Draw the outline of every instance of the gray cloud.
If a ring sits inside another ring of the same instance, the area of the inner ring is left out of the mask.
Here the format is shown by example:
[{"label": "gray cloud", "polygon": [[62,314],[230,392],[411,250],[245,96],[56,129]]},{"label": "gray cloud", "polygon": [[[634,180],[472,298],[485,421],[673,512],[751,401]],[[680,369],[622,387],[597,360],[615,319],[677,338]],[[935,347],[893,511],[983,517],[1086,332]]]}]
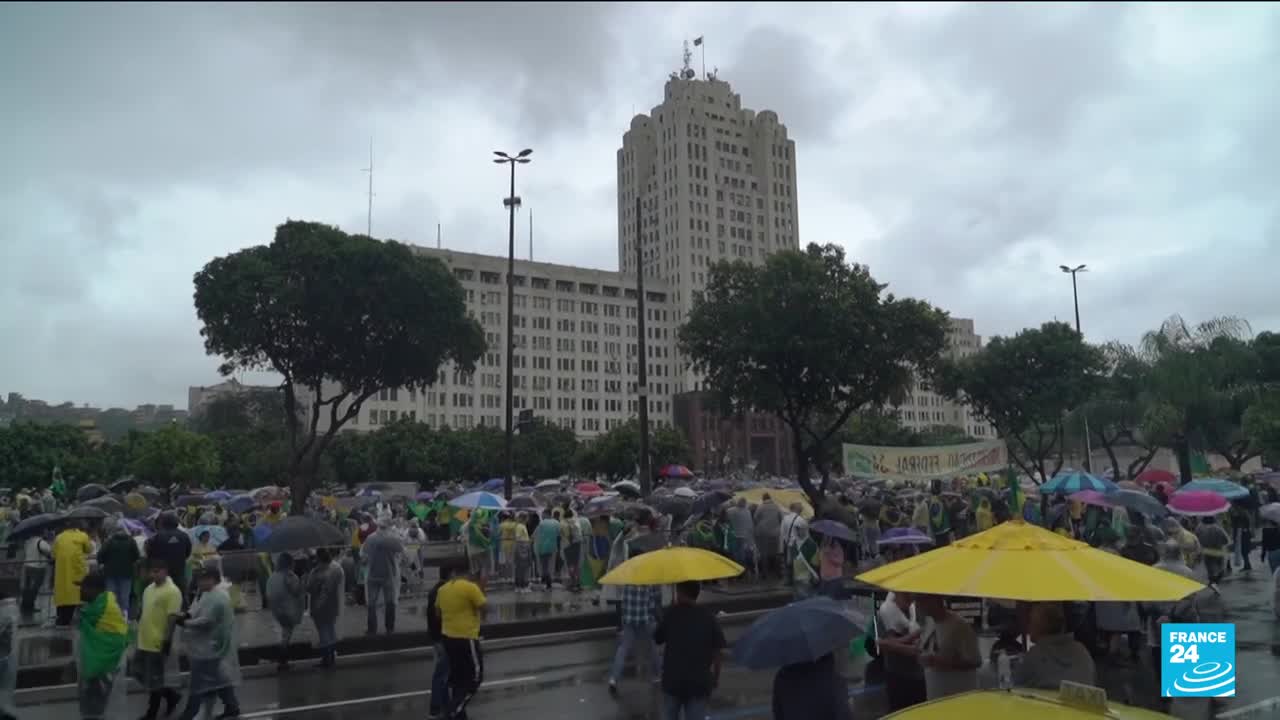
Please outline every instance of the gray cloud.
[{"label": "gray cloud", "polygon": [[894,5],[336,4],[12,4],[0,6],[0,86],[7,166],[0,180],[0,371],[8,389],[47,399],[112,404],[183,401],[186,385],[212,382],[217,362],[204,356],[191,303],[191,275],[209,258],[270,240],[275,225],[288,217],[320,220],[363,232],[368,141],[375,143],[374,234],[432,246],[439,222],[447,248],[493,253],[506,251],[505,172],[487,161],[493,149],[535,148],[534,163],[520,170],[517,254],[527,254],[527,209],[535,212],[537,259],[616,268],[614,152],[634,110],[645,113],[660,97],[667,73],[677,68],[681,38],[707,33],[707,62],[741,93],[745,107],[776,110],[797,142],[802,241],[839,242],[897,292],[927,298],[994,335],[1071,313],[1070,285],[1057,264],[1087,262],[1093,271],[1081,279],[1081,313],[1090,338],[1131,340],[1169,315],[1244,314],[1258,330],[1280,328],[1269,289],[1280,252],[1279,144],[1280,88],[1262,81],[1280,69],[1280,12],[1267,5]]}]

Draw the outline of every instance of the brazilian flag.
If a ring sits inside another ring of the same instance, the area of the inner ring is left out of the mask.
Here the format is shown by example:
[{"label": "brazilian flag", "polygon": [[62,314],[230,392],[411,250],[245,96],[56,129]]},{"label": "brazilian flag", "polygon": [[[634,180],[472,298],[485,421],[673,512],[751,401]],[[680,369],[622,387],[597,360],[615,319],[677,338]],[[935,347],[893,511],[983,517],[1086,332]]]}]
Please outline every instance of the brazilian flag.
[{"label": "brazilian flag", "polygon": [[82,674],[87,681],[105,676],[118,668],[122,657],[130,644],[129,628],[113,594],[104,590],[90,603],[81,608],[79,623],[81,646]]},{"label": "brazilian flag", "polygon": [[1006,470],[1006,480],[1009,491],[1009,509],[1012,518],[1025,518],[1023,507],[1025,499],[1021,488],[1021,484],[1017,473],[1011,464]]}]

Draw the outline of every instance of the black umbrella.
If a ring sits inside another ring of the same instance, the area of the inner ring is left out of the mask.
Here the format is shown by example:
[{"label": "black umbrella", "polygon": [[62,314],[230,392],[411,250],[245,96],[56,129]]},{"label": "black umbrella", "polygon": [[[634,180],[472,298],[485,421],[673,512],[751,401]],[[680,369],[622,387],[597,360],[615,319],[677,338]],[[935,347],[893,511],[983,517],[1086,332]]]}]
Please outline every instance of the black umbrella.
[{"label": "black umbrella", "polygon": [[133,490],[139,483],[134,477],[127,477],[114,482],[109,488],[112,493],[121,494],[125,494]]},{"label": "black umbrella", "polygon": [[188,495],[179,496],[173,504],[176,507],[194,506],[199,507],[216,505],[215,501],[207,499],[202,495]]},{"label": "black umbrella", "polygon": [[82,506],[99,508],[109,513],[114,513],[123,512],[124,506],[122,502],[113,496],[108,495],[99,497],[89,501],[82,503]]},{"label": "black umbrella", "polygon": [[103,496],[110,494],[110,490],[99,484],[88,484],[79,488],[76,493],[76,498],[77,502],[85,502]]},{"label": "black umbrella", "polygon": [[722,490],[713,490],[701,496],[694,501],[690,510],[690,514],[695,515],[699,515],[714,511],[732,498],[731,494]]},{"label": "black umbrella", "polygon": [[46,530],[55,528],[64,522],[64,517],[57,513],[46,513],[32,516],[22,521],[15,526],[7,538],[11,541],[23,540]]},{"label": "black umbrella", "polygon": [[255,548],[261,552],[274,553],[289,552],[319,547],[343,545],[351,540],[334,526],[328,523],[303,516],[288,516],[272,527],[270,535]]},{"label": "black umbrella", "polygon": [[512,498],[507,504],[508,508],[515,509],[535,509],[539,506],[537,500],[530,496],[526,495],[520,495]]},{"label": "black umbrella", "polygon": [[110,514],[101,508],[93,505],[82,505],[68,512],[64,517],[68,520],[99,520],[107,518]]},{"label": "black umbrella", "polygon": [[666,547],[668,543],[667,537],[664,533],[654,532],[649,532],[640,535],[628,543],[629,554],[632,556],[661,549]]}]

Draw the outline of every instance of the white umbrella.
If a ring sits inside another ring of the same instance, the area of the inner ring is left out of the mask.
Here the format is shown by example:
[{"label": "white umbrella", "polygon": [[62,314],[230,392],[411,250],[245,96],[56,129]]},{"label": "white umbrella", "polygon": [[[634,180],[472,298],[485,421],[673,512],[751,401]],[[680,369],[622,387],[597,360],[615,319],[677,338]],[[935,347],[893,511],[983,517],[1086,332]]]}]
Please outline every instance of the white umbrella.
[{"label": "white umbrella", "polygon": [[697,492],[690,488],[682,486],[682,487],[677,488],[673,491],[673,495],[677,497],[692,498],[697,498]]},{"label": "white umbrella", "polygon": [[556,479],[549,479],[538,482],[534,487],[538,489],[547,489],[558,488],[561,486],[561,482]]}]

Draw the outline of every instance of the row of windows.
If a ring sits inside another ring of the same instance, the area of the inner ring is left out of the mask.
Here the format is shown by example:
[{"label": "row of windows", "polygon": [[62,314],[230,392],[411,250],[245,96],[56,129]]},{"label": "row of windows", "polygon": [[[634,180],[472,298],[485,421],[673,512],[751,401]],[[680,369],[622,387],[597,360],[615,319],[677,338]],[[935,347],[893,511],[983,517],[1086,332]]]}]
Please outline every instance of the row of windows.
[{"label": "row of windows", "polygon": [[[421,420],[432,428],[448,426],[457,429],[469,429],[476,426],[489,427],[502,427],[502,415],[489,414],[479,416],[468,414],[426,413]],[[370,409],[366,416],[367,424],[371,426],[385,425],[402,420],[417,421],[418,417],[415,410],[402,412],[384,409]],[[588,432],[598,432],[602,426],[600,418],[582,418],[582,430]],[[577,431],[577,418],[561,416],[554,421],[563,428]],[[650,401],[651,412],[670,412],[670,403],[663,401]],[[624,420],[617,418],[605,418],[603,426],[610,431],[622,424]],[[655,418],[650,421],[657,427],[667,426],[671,424],[660,418]],[[632,401],[629,405],[633,414],[638,412],[638,402]],[[620,412],[620,407],[612,411]]]}]

